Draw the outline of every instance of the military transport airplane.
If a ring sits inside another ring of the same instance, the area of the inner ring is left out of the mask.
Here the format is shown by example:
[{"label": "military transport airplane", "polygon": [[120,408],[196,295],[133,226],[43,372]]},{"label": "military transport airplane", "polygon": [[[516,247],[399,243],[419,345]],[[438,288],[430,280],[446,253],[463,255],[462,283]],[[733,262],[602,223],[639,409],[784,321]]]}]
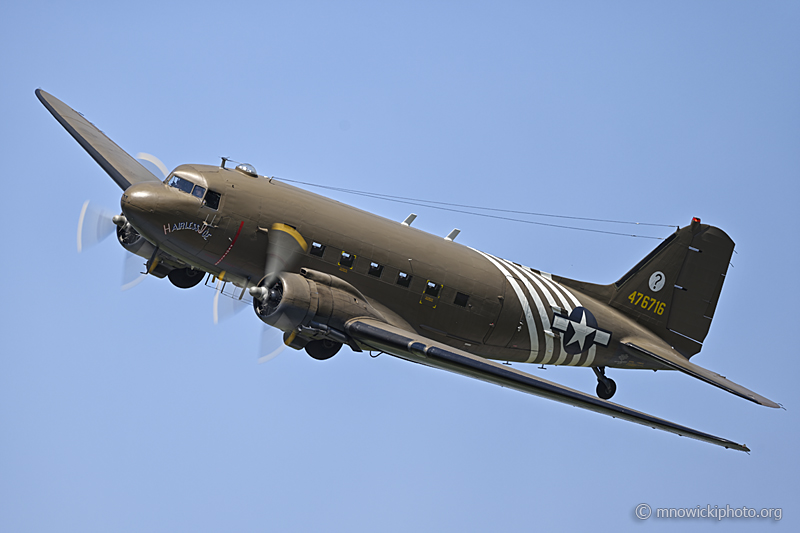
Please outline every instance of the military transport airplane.
[{"label": "military transport airplane", "polygon": [[[746,446],[609,402],[617,386],[604,372],[608,367],[679,371],[753,402],[775,408],[778,404],[689,361],[699,351],[710,327],[734,245],[726,233],[696,219],[667,238],[614,284],[600,285],[553,275],[454,242],[457,230],[443,238],[412,228],[412,216],[401,224],[258,174],[250,165],[181,165],[161,181],[77,112],[40,88],[35,94],[53,116],[122,189],[121,214],[112,218],[120,245],[147,260],[145,272],[185,289],[196,285],[208,274],[250,293],[256,314],[262,321],[283,331],[285,344],[319,359],[329,359],[345,344],[354,351],[380,351],[407,360],[736,450],[749,451]],[[598,398],[534,376],[496,361],[589,367],[596,373]]]}]

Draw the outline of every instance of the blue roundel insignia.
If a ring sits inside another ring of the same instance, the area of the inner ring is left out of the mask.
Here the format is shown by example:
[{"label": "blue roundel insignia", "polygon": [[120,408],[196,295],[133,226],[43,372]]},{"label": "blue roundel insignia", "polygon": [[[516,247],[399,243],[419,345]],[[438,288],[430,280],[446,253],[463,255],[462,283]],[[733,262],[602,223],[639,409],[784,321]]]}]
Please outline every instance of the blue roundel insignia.
[{"label": "blue roundel insignia", "polygon": [[597,321],[591,312],[583,307],[577,307],[571,311],[568,317],[561,315],[555,315],[552,328],[563,333],[564,350],[569,354],[573,355],[581,353],[587,350],[594,344],[607,346],[611,336],[609,332],[599,329]]}]

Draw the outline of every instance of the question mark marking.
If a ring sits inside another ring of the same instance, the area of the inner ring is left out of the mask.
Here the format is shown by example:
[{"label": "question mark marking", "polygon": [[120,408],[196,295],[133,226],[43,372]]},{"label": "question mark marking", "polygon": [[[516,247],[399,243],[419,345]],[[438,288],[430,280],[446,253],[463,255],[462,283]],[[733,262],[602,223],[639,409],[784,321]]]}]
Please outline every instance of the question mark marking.
[{"label": "question mark marking", "polygon": [[649,285],[650,289],[654,292],[660,291],[663,287],[665,283],[665,275],[659,271],[652,274],[649,280]]}]

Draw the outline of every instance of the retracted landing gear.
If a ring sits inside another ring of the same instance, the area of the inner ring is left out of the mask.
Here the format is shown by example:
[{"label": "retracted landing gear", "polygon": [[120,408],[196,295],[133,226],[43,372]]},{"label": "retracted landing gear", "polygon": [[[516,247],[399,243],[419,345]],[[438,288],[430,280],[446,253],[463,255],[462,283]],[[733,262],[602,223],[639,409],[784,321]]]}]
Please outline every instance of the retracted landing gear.
[{"label": "retracted landing gear", "polygon": [[605,367],[592,367],[592,368],[598,379],[598,384],[596,389],[596,393],[599,398],[606,400],[608,400],[613,397],[616,391],[616,383],[605,375]]}]

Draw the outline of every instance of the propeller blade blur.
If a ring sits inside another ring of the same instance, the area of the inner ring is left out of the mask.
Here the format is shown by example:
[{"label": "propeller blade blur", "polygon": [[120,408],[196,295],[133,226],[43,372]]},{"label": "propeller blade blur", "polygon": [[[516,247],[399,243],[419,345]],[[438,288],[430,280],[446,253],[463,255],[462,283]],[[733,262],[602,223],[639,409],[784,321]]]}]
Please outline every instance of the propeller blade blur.
[{"label": "propeller blade blur", "polygon": [[124,260],[121,290],[125,291],[132,288],[142,282],[147,276],[144,272],[145,268],[144,263],[145,260],[141,257],[132,253],[126,253]]},{"label": "propeller blade blur", "polygon": [[215,325],[230,318],[244,309],[252,306],[250,300],[239,299],[235,292],[237,289],[232,289],[235,291],[230,294],[226,291],[223,295],[223,290],[224,286],[222,281],[218,279],[215,287],[215,293],[213,301],[213,321]]},{"label": "propeller blade blur", "polygon": [[295,254],[305,253],[309,248],[304,238],[293,227],[283,224],[275,223],[268,232],[269,244],[265,269],[265,285],[268,287],[278,274],[283,271],[290,270],[290,264]]},{"label": "propeller blade blur", "polygon": [[141,152],[136,154],[136,158],[141,162],[143,166],[155,176],[160,179],[166,178],[168,176],[169,172],[166,166],[156,156],[146,153]]},{"label": "propeller blade blur", "polygon": [[79,217],[77,233],[77,249],[79,253],[84,249],[92,246],[100,242],[106,238],[115,230],[116,226],[112,220],[113,214],[107,210],[96,206],[88,200],[83,205]]},{"label": "propeller blade blur", "polygon": [[[278,356],[287,346],[284,333],[280,330],[269,326],[265,326],[262,331],[259,353],[258,363],[261,364],[271,360]],[[293,334],[289,338],[289,343],[291,338]]]}]

